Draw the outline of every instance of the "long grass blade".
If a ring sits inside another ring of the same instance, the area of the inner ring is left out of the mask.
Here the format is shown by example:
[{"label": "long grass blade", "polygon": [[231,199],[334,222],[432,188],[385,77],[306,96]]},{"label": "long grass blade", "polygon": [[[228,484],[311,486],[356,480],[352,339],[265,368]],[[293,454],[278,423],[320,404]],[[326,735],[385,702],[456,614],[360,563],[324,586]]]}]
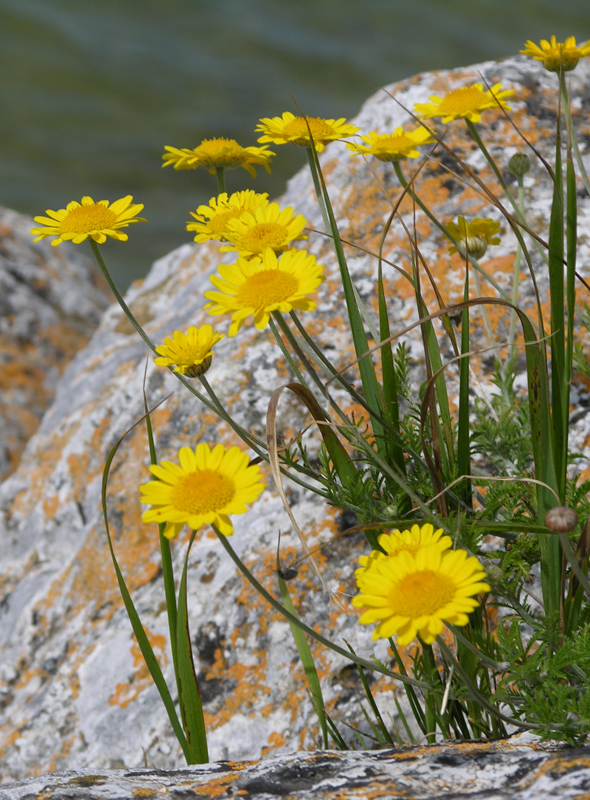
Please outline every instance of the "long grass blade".
[{"label": "long grass blade", "polygon": [[129,431],[114,445],[107,458],[103,472],[102,485],[102,505],[103,515],[109,548],[122,598],[135,636],[142,655],[166,709],[172,727],[186,759],[189,764],[189,748],[172,699],[167,685],[157,660],[126,585],[115,554],[109,527],[107,505],[107,497],[108,479],[111,465],[120,445]]},{"label": "long grass blade", "polygon": [[[305,672],[313,706],[317,716],[322,734],[324,748],[327,749],[329,745],[328,732],[328,726],[323,695],[319,678],[315,663],[305,635],[299,626],[289,621],[290,629]],[[281,574],[278,552],[277,553],[277,574],[280,592],[283,605],[294,617],[299,617],[291,598],[287,584]]]},{"label": "long grass blade", "polygon": [[177,625],[177,642],[179,679],[181,694],[179,701],[188,744],[189,758],[188,764],[203,764],[209,761],[205,726],[201,699],[196,672],[193,659],[188,618],[187,599],[187,574],[189,554],[196,532],[193,531],[186,553],[179,591]]}]

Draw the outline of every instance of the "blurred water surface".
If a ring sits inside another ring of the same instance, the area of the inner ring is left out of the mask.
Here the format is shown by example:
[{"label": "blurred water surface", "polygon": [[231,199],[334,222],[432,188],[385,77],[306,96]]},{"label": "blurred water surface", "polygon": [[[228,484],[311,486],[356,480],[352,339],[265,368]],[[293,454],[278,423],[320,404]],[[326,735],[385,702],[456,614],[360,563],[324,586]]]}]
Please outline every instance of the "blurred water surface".
[{"label": "blurred water surface", "polygon": [[[295,109],[290,94],[310,116],[352,117],[366,98],[381,86],[423,71],[464,66],[517,53],[526,40],[575,35],[580,43],[590,38],[590,0],[381,0],[0,0],[0,204],[35,216],[85,196],[113,200],[128,193],[144,205],[149,224],[131,227],[129,242],[105,244],[105,255],[122,287],[146,273],[151,262],[192,237],[183,229],[191,211],[217,193],[214,177],[205,172],[161,170],[162,146],[196,147],[204,137],[229,136],[245,146],[256,144],[255,126],[259,118]],[[242,170],[228,173],[228,191],[251,187],[275,197],[305,159],[298,147],[278,147],[271,177],[261,170],[254,181]]]}]

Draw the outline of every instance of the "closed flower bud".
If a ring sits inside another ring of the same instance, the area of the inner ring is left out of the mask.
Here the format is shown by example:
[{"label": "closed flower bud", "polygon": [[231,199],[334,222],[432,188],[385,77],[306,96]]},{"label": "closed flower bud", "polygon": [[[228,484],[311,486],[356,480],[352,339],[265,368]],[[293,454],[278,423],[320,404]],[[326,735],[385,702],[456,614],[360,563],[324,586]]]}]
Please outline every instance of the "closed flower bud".
[{"label": "closed flower bud", "polygon": [[530,158],[524,153],[517,152],[509,159],[508,168],[511,173],[517,177],[522,177],[530,170],[531,166]]}]

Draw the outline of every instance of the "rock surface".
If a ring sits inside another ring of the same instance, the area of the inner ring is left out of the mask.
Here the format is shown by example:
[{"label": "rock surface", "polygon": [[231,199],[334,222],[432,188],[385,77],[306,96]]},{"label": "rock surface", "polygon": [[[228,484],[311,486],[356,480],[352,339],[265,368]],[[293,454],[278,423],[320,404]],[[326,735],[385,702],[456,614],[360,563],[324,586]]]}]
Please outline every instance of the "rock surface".
[{"label": "rock surface", "polygon": [[422,747],[403,747],[377,752],[341,752],[327,751],[270,757],[259,762],[226,762],[165,772],[151,769],[72,771],[57,773],[0,788],[0,800],[30,800],[41,797],[45,800],[88,800],[107,797],[113,800],[133,800],[138,797],[172,797],[243,798],[258,800],[279,797],[295,800],[396,800],[401,797],[416,800],[431,800],[476,797],[491,800],[549,800],[586,797],[590,779],[590,747],[552,752],[542,747],[521,742],[515,737],[508,742],[445,744]]},{"label": "rock surface", "polygon": [[[201,441],[235,443],[235,437],[166,371],[155,368],[146,348],[116,306],[108,309],[88,347],[76,355],[58,384],[55,400],[29,445],[16,472],[0,486],[2,549],[0,568],[0,779],[6,782],[61,769],[90,767],[97,776],[110,768],[179,768],[183,761],[162,706],[136,646],[119,595],[106,543],[100,504],[101,471],[110,448],[142,417],[144,372],[148,403],[152,406],[172,394],[152,415],[159,457],[174,460],[179,447]],[[203,696],[212,759],[237,760],[318,747],[318,730],[288,626],[240,577],[214,537],[203,531],[195,541],[189,563],[190,623]],[[148,477],[149,454],[142,425],[128,433],[113,464],[109,488],[109,512],[118,558],[165,674],[172,685],[157,530],[142,523],[138,488]],[[323,154],[322,162],[359,294],[374,310],[376,262],[374,254],[399,188],[390,165],[350,158],[343,144],[332,143]],[[154,341],[207,320],[202,297],[211,275],[227,257],[214,244],[187,244],[155,264],[146,280],[129,290],[127,302]],[[482,80],[514,88],[513,115],[523,132],[551,160],[556,102],[554,79],[533,61],[520,58],[455,71],[424,74],[387,88],[406,109],[448,89]],[[207,379],[238,422],[262,437],[269,394],[288,380],[288,372],[268,334],[246,326],[235,339],[221,341]],[[366,549],[360,536],[347,536],[318,556],[319,567],[339,601],[330,602],[307,562],[290,586],[301,616],[340,644],[346,638],[359,654],[387,658],[385,647],[374,645],[349,606],[357,557]],[[298,543],[277,495],[270,488],[248,514],[235,518],[234,548],[264,584],[277,594],[273,573],[279,531],[285,557],[299,556]],[[326,236],[312,232],[306,245],[326,267],[317,311],[304,317],[309,331],[341,364],[351,357],[337,268]],[[443,220],[455,220],[458,214],[500,217],[482,198],[433,162],[419,177],[418,191]],[[361,691],[354,673],[341,656],[313,647],[329,711],[339,726],[358,718]],[[434,273],[446,303],[460,298],[462,265],[430,222],[418,211],[415,218],[421,251]],[[316,497],[290,486],[289,499],[310,546],[329,541],[348,522]],[[368,101],[356,121],[364,131],[388,131],[408,120],[408,114],[383,90]],[[536,230],[545,233],[552,189],[544,172],[536,163],[527,177],[527,213]],[[517,133],[497,110],[485,116],[485,142],[502,164],[523,145]],[[305,215],[315,232],[323,229],[310,178],[304,170],[291,181],[281,203]],[[392,324],[401,327],[416,319],[410,287],[392,270],[387,274]],[[587,116],[590,69],[583,61],[571,78],[576,120],[585,143],[590,132]],[[448,127],[446,140],[493,186],[493,176],[470,144],[461,122]],[[486,264],[501,283],[512,269],[514,238],[507,231]],[[386,239],[387,260],[408,267],[407,234],[396,224]],[[589,202],[580,197],[580,272],[588,274]],[[280,406],[279,429],[287,436],[307,420],[287,397]],[[372,686],[384,716],[395,715],[391,683],[380,678]],[[575,446],[587,456],[590,423],[582,415],[574,428]],[[183,536],[172,544],[176,570],[180,569],[187,544]],[[410,229],[415,215],[407,198],[401,208]],[[524,274],[522,289],[523,303],[531,302],[530,279]],[[40,792],[43,783],[67,778],[41,778],[31,793]],[[337,758],[299,755],[299,762]],[[419,347],[409,340],[410,353],[419,362]],[[188,780],[207,771],[182,772]],[[388,756],[368,755],[371,764]]]},{"label": "rock surface", "polygon": [[30,233],[34,220],[0,207],[0,479],[7,477],[16,467],[25,444],[38,427],[41,417],[53,399],[58,379],[75,353],[87,343],[109,301],[108,288],[91,262],[72,248],[52,248],[48,242],[34,243]]}]

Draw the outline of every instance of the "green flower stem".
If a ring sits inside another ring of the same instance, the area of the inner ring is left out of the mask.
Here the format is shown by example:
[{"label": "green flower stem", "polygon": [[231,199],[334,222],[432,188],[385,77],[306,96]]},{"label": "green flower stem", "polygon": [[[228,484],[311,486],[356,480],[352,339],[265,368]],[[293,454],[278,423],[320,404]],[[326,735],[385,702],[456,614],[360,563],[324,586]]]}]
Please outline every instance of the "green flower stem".
[{"label": "green flower stem", "polygon": [[[276,321],[280,324],[279,320],[283,321],[280,316],[280,312],[272,312],[272,315],[269,320],[269,326],[283,355],[300,384],[310,391],[311,390],[299,368],[294,361],[289,351],[285,345],[275,323]],[[325,389],[315,375],[316,380],[314,380],[321,390],[324,395],[325,393]]]},{"label": "green flower stem", "polygon": [[[454,237],[448,232],[444,226],[435,216],[413,191],[403,174],[399,162],[393,162],[395,171],[399,181],[404,189],[412,199],[431,221],[451,243],[454,247],[458,248],[458,244]],[[493,277],[489,274],[476,262],[471,265],[480,273],[480,275],[488,281],[503,299],[510,301],[511,297],[498,283]]]},{"label": "green flower stem", "polygon": [[329,234],[331,230],[330,222],[316,166],[314,150],[309,146],[306,150],[308,161],[316,195],[320,209],[325,230]]},{"label": "green flower stem", "polygon": [[98,264],[109,286],[121,308],[139,335],[153,352],[157,352],[154,344],[145,332],[125,302],[112,278],[103,258],[98,245],[93,239],[89,239],[91,248]]},{"label": "green flower stem", "polygon": [[[526,229],[526,221],[517,201],[514,198],[512,194],[509,190],[498,168],[489,152],[483,143],[473,123],[466,119],[466,124],[477,145],[480,149],[497,178],[506,196],[509,200],[516,214],[518,220]],[[536,238],[532,237],[533,243],[544,260],[548,265],[548,258],[547,254],[540,243]],[[531,276],[535,281],[534,272],[531,267]]]},{"label": "green flower stem", "polygon": [[517,216],[521,223],[525,224],[524,218],[519,207],[512,194],[509,190],[503,177],[494,160],[485,146],[475,127],[474,123],[467,119],[464,119],[471,135],[492,169],[506,196],[509,200],[515,211]]},{"label": "green flower stem", "polygon": [[[312,353],[328,375],[342,387],[350,396],[370,414],[376,418],[385,428],[391,427],[388,422],[373,409],[369,407],[364,397],[355,390],[353,386],[344,379],[309,336],[293,310],[290,315],[297,329]],[[299,345],[282,316],[277,314],[276,318],[292,347],[298,352],[304,363],[309,363],[303,354]],[[318,387],[327,398],[338,415],[348,425],[350,421],[326,390],[326,384],[318,377]]]},{"label": "green flower stem", "polygon": [[267,591],[247,568],[233,549],[227,538],[212,524],[213,529],[222,545],[238,569],[258,593],[291,624],[295,625],[302,631],[312,638],[338,654],[343,656],[348,660],[374,671],[417,688],[429,690],[431,686],[423,681],[404,675],[392,672],[377,661],[369,661],[354,654],[327,639],[312,628],[306,625],[296,616],[292,614]]},{"label": "green flower stem", "polygon": [[[495,339],[487,312],[486,306],[484,304],[479,308],[483,318],[487,336],[491,345],[495,344]],[[476,267],[477,263],[477,259],[469,256],[469,262],[473,268],[473,280],[475,292],[477,297],[481,297],[482,295],[478,271]]]},{"label": "green flower stem", "polygon": [[[518,299],[522,249],[519,241],[517,241],[517,248],[513,276],[512,297],[510,302],[516,307]],[[513,358],[512,349],[515,341],[516,325],[516,312],[513,308],[510,315],[510,320],[508,340],[507,362]],[[524,218],[524,184],[523,175],[517,175],[518,187],[518,206],[521,214]]]},{"label": "green flower stem", "polygon": [[224,167],[216,167],[216,174],[218,190],[218,194],[224,193],[226,192]]},{"label": "green flower stem", "polygon": [[565,72],[560,75],[560,89],[562,101],[562,107],[566,121],[568,135],[581,178],[588,193],[590,196],[590,181],[583,163],[577,140],[574,132],[573,123],[567,90],[566,79]]},{"label": "green flower stem", "polygon": [[[173,375],[198,399],[208,408],[220,416],[240,437],[250,447],[263,459],[267,460],[265,444],[262,440],[258,439],[233,421],[221,404],[204,376],[200,376],[200,380],[211,399],[209,400],[197,390],[191,382],[182,375],[169,367]],[[156,353],[156,346],[145,332],[127,305],[112,278],[103,258],[98,245],[94,240],[90,240],[93,253],[106,280],[122,310],[140,336],[152,352]]]}]

